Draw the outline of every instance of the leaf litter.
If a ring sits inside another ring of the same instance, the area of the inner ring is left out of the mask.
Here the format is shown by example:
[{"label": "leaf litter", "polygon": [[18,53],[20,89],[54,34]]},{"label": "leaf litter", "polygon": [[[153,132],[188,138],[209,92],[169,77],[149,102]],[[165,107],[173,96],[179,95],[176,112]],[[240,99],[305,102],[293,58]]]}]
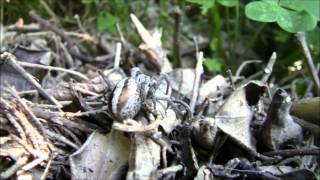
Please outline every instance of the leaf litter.
[{"label": "leaf litter", "polygon": [[[121,38],[116,40],[108,40],[108,46],[96,40],[100,38],[107,42],[106,36],[97,37],[82,33],[69,33],[57,27],[31,11],[30,15],[38,24],[22,25],[9,27],[4,34],[5,47],[0,54],[1,91],[0,104],[1,108],[0,175],[1,179],[14,178],[53,179],[63,178],[77,179],[217,179],[316,179],[319,175],[319,111],[316,107],[319,103],[319,98],[312,98],[293,101],[284,89],[274,87],[268,82],[276,60],[276,53],[272,54],[261,79],[243,79],[238,71],[234,76],[230,71],[228,77],[216,75],[204,81],[203,74],[203,52],[196,51],[197,65],[195,69],[189,68],[173,69],[162,46],[160,28],[151,34],[134,14],[130,16],[143,42],[138,48]],[[114,105],[130,114],[134,107],[139,107],[137,115],[127,119],[118,119],[112,109]],[[85,41],[93,46],[100,46],[102,54],[93,58],[78,42]],[[133,66],[139,67],[142,75],[132,84],[128,83]],[[155,83],[148,84],[142,77],[150,77]],[[136,101],[130,101],[127,92],[135,97]],[[119,102],[110,101],[117,95]],[[123,81],[124,86],[116,85]],[[135,58],[130,57],[133,50]]]}]

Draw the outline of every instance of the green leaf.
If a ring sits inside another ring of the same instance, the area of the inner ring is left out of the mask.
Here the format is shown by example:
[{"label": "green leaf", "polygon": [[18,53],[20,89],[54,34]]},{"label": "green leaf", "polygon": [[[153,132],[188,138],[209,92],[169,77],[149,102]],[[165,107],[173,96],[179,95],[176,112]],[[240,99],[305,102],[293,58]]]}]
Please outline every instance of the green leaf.
[{"label": "green leaf", "polygon": [[218,3],[222,5],[222,6],[229,7],[233,7],[238,5],[238,0],[218,0]]},{"label": "green leaf", "polygon": [[110,14],[106,13],[102,12],[104,13],[100,13],[97,18],[97,25],[98,31],[103,32],[101,31],[106,31],[114,35],[116,34],[116,26],[117,18],[114,16]]},{"label": "green leaf", "polygon": [[[315,55],[320,54],[320,40],[319,42],[320,36],[320,28],[318,27],[317,27],[311,31],[307,32],[307,34],[306,35],[308,44],[310,44],[311,48],[310,48],[314,53]],[[318,57],[318,61],[320,64],[320,60]]]},{"label": "green leaf", "polygon": [[304,10],[308,12],[314,16],[319,22],[320,18],[320,1],[318,0],[280,0],[279,4],[282,8],[283,7],[297,11],[301,11]]},{"label": "green leaf", "polygon": [[211,51],[216,51],[218,46],[218,41],[219,43],[218,38],[214,37],[210,40],[209,46]]},{"label": "green leaf", "polygon": [[253,20],[259,21],[262,22],[274,22],[277,20],[278,10],[279,12],[279,7],[275,1],[269,0],[267,1],[259,1],[252,2],[246,5],[245,9],[245,13],[247,17]]},{"label": "green leaf", "polygon": [[308,31],[314,29],[316,26],[316,22],[317,22],[314,16],[313,16],[305,10],[298,12],[285,9],[281,9],[279,12],[279,15],[277,19],[277,24],[283,29],[289,32],[294,33],[304,31]]},{"label": "green leaf", "polygon": [[204,66],[209,70],[207,71],[214,72],[221,71],[222,66],[220,62],[215,58],[205,58],[204,62]]},{"label": "green leaf", "polygon": [[307,31],[311,30],[316,27],[317,21],[319,14],[319,0],[264,0],[252,2],[246,5],[245,9],[245,13],[247,17],[253,20],[264,22],[276,22],[283,29],[288,32],[295,33],[301,31]]},{"label": "green leaf", "polygon": [[206,14],[210,8],[214,6],[214,4],[215,0],[187,0],[188,2],[195,3],[199,5],[200,5],[200,7],[202,11],[201,13],[204,14]]}]

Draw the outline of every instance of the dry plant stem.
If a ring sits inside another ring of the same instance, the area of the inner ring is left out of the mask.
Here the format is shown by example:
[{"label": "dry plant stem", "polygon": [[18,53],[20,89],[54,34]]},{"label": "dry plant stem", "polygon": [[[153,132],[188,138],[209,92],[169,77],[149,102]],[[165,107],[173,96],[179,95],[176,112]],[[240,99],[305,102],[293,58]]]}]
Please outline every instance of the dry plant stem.
[{"label": "dry plant stem", "polygon": [[173,54],[175,65],[178,67],[180,67],[180,35],[181,17],[181,11],[178,5],[174,9],[174,13],[175,25],[173,41]]},{"label": "dry plant stem", "polygon": [[[14,119],[15,119],[18,124],[21,125],[22,129],[22,131],[30,141],[33,147],[38,150],[40,149],[39,146],[37,138],[36,138],[34,133],[36,133],[33,128],[31,124],[29,123],[24,114],[21,113],[14,108],[7,102],[3,99],[1,97],[1,105],[4,106],[4,109],[12,114],[13,118]],[[23,134],[20,136],[24,136]]]},{"label": "dry plant stem", "polygon": [[[46,134],[45,134],[43,125],[41,123],[38,118],[37,118],[29,107],[24,100],[21,99],[17,93],[14,88],[10,87],[12,88],[9,87],[10,94],[14,96],[14,97],[20,105],[22,110],[29,118],[29,119],[37,129],[44,138],[45,140],[46,138]],[[43,141],[42,143],[44,143]]]},{"label": "dry plant stem", "polygon": [[1,96],[0,98],[0,102],[1,112],[3,112],[9,121],[13,126],[22,140],[26,142],[26,135],[22,127],[17,121],[8,111],[10,111],[11,108],[12,110],[12,108],[7,101],[5,101]]},{"label": "dry plant stem", "polygon": [[72,121],[72,119],[68,119],[62,116],[60,116],[60,112],[53,112],[37,107],[32,107],[32,109],[35,115],[39,118],[41,118],[46,120],[49,122],[63,126],[73,129],[75,128],[87,133],[90,133],[94,131],[96,127],[92,127],[87,124],[82,123],[83,121],[76,120],[78,121]]},{"label": "dry plant stem", "polygon": [[38,151],[32,148],[31,146],[21,139],[14,135],[11,135],[14,140],[16,141],[25,148],[25,150],[29,152],[29,153],[35,157],[46,157],[46,155],[40,151]]},{"label": "dry plant stem", "polygon": [[105,111],[109,109],[107,108],[109,107],[105,106],[99,110],[95,110],[83,112],[78,112],[74,113],[70,112],[58,112],[59,116],[64,117],[74,118],[75,117],[88,116],[92,114],[96,114],[105,112]]},{"label": "dry plant stem", "polygon": [[314,64],[314,62],[307,44],[305,34],[304,32],[300,32],[296,34],[297,38],[299,41],[303,49],[304,55],[305,53],[306,61],[307,65],[310,72],[312,76],[314,83],[316,87],[316,94],[319,95],[320,95],[320,81],[318,75],[317,77],[317,72],[316,68]]},{"label": "dry plant stem", "polygon": [[57,26],[53,25],[41,17],[37,14],[36,13],[36,12],[32,10],[33,11],[29,11],[29,16],[35,20],[41,25],[47,28],[52,31],[58,35],[70,45],[73,46],[75,46],[75,44],[71,39],[70,37],[66,35],[63,31],[58,28]]},{"label": "dry plant stem", "polygon": [[143,132],[150,131],[157,128],[159,126],[160,122],[160,120],[157,120],[148,125],[143,125],[132,119],[127,119],[122,123],[114,122],[112,128],[120,131],[129,132],[138,132],[142,133]]},{"label": "dry plant stem", "polygon": [[40,158],[36,158],[36,159],[25,165],[21,168],[22,169],[18,171],[17,174],[18,175],[25,171],[27,171],[38,165],[46,159]]},{"label": "dry plant stem", "polygon": [[56,99],[48,94],[34,78],[33,76],[26,71],[24,70],[25,69],[18,64],[16,58],[13,54],[6,52],[5,52],[0,55],[0,61],[3,60],[14,69],[25,79],[33,86],[39,91],[39,93],[52,103],[56,105],[61,108],[62,106]]},{"label": "dry plant stem", "polygon": [[176,174],[178,172],[183,170],[183,165],[176,165],[174,166],[168,167],[157,171],[157,173],[160,177],[159,178],[163,177],[165,175],[172,174]]},{"label": "dry plant stem", "polygon": [[127,43],[124,37],[118,22],[117,21],[116,26],[117,30],[119,34],[121,42],[124,44],[126,44]]},{"label": "dry plant stem", "polygon": [[90,80],[84,75],[76,71],[71,70],[59,67],[49,66],[48,66],[37,64],[32,63],[24,62],[19,61],[18,64],[24,67],[35,68],[50,70],[65,72],[76,76],[77,77],[81,78],[81,79],[86,81],[89,82]]},{"label": "dry plant stem", "polygon": [[88,41],[96,45],[98,44],[97,39],[95,37],[88,34],[81,33],[75,32],[65,32],[65,34],[69,36],[73,36],[79,38],[83,40]]},{"label": "dry plant stem", "polygon": [[60,43],[58,43],[60,47],[64,53],[66,64],[68,68],[74,67],[74,63],[75,64],[73,59],[69,52],[68,51],[65,45],[60,41],[58,42]]},{"label": "dry plant stem", "polygon": [[277,58],[277,56],[276,52],[273,52],[266,67],[265,66],[264,73],[265,73],[262,78],[261,81],[263,82],[267,82],[273,70],[273,68]]},{"label": "dry plant stem", "polygon": [[41,180],[45,180],[47,176],[52,163],[53,156],[51,155],[49,160],[43,173],[40,179]]},{"label": "dry plant stem", "polygon": [[245,61],[242,63],[241,64],[237,70],[235,76],[238,77],[239,77],[245,66],[249,65],[247,64],[258,63],[262,63],[262,61],[260,60],[248,60],[246,61]]},{"label": "dry plant stem", "polygon": [[46,2],[47,1],[41,0],[39,0],[40,3],[47,12],[51,17],[54,21],[55,23],[59,24],[59,19],[54,12]]},{"label": "dry plant stem", "polygon": [[33,11],[29,11],[29,16],[35,20],[40,24],[46,28],[57,34],[59,36],[65,41],[66,41],[68,45],[70,48],[70,54],[76,58],[85,62],[90,62],[95,61],[95,58],[85,56],[76,51],[75,49],[77,46],[72,40],[65,32],[61,30],[56,26],[50,23],[46,20],[41,17],[32,10]]},{"label": "dry plant stem", "polygon": [[198,91],[200,86],[200,82],[201,76],[203,73],[204,72],[203,67],[203,52],[201,51],[197,53],[197,62],[195,70],[195,78],[192,91],[192,95],[190,103],[190,109],[193,114],[195,107],[198,95]]},{"label": "dry plant stem", "polygon": [[113,68],[115,69],[119,69],[120,63],[121,48],[121,44],[119,41],[116,45],[116,51],[114,63],[114,67]]},{"label": "dry plant stem", "polygon": [[45,130],[49,137],[50,136],[52,138],[64,143],[72,147],[77,150],[78,148],[79,150],[79,146],[72,142],[70,140],[63,136],[51,131],[46,129],[47,130]]},{"label": "dry plant stem", "polygon": [[230,69],[227,70],[229,80],[230,82],[231,87],[233,91],[236,89],[234,82],[232,73]]},{"label": "dry plant stem", "polygon": [[70,136],[71,138],[75,143],[76,144],[80,147],[82,143],[81,142],[79,138],[70,130],[68,128],[61,126],[63,127],[60,127],[62,130],[66,132],[66,134]]},{"label": "dry plant stem", "polygon": [[307,148],[305,149],[297,149],[281,150],[273,151],[264,153],[264,155],[269,156],[277,156],[288,157],[297,156],[309,155],[320,156],[320,148]]},{"label": "dry plant stem", "polygon": [[75,20],[76,18],[77,24],[82,33],[88,34],[88,33],[83,26],[80,20],[80,18],[78,14],[75,14],[74,16]]}]

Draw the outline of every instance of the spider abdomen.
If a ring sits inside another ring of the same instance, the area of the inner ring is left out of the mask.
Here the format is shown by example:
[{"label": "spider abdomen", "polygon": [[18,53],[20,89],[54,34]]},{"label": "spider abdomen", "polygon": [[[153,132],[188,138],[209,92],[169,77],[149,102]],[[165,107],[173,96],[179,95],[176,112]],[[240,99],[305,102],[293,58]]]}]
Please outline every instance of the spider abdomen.
[{"label": "spider abdomen", "polygon": [[110,105],[111,105],[111,109],[112,113],[117,119],[121,121],[126,119],[133,118],[137,115],[140,110],[142,101],[140,85],[132,78],[127,78],[120,81],[119,82],[116,86],[112,93]]}]

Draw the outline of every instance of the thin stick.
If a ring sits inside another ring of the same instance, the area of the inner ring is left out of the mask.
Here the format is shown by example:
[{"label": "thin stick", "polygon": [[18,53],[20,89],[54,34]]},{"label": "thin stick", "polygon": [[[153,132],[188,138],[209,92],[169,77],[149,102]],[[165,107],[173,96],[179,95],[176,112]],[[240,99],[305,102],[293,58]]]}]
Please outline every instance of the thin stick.
[{"label": "thin stick", "polygon": [[0,96],[0,101],[1,113],[3,110],[3,112],[9,121],[13,126],[17,132],[20,138],[24,141],[26,141],[27,140],[26,135],[22,127],[12,115],[8,112],[10,107],[11,108],[12,108],[10,104],[5,100],[1,97]]},{"label": "thin stick", "polygon": [[229,80],[231,85],[232,90],[234,91],[236,88],[234,82],[232,73],[230,69],[227,70]]},{"label": "thin stick", "polygon": [[275,156],[290,157],[298,155],[300,156],[303,155],[310,155],[319,156],[320,154],[320,148],[311,148],[307,149],[308,148],[304,149],[295,149],[281,150],[273,151],[264,153],[264,155],[269,156]]},{"label": "thin stick", "polygon": [[114,122],[112,126],[112,128],[120,131],[127,132],[133,132],[142,133],[148,131],[150,131],[157,128],[160,124],[160,120],[157,120],[147,125],[143,125],[132,119],[127,119],[122,123]]},{"label": "thin stick", "polygon": [[[28,116],[30,121],[36,128],[44,138],[45,140],[46,138],[46,134],[45,134],[43,125],[41,124],[39,120],[32,111],[26,103],[26,102],[21,99],[16,91],[13,87],[9,87],[8,89],[10,93],[17,101],[20,105],[20,106],[24,113]],[[39,138],[38,141],[40,140]],[[45,142],[40,142],[43,143]]]},{"label": "thin stick", "polygon": [[75,14],[74,16],[75,20],[76,18],[77,24],[79,28],[82,32],[83,33],[88,34],[88,33],[83,26],[80,20],[80,18],[78,14]]},{"label": "thin stick", "polygon": [[24,67],[35,68],[50,70],[65,72],[76,76],[88,82],[90,81],[86,76],[76,71],[71,70],[59,67],[49,66],[37,64],[25,62],[19,61],[18,64]]},{"label": "thin stick", "polygon": [[65,41],[66,41],[69,46],[70,50],[70,54],[74,57],[85,62],[90,62],[95,61],[95,58],[82,55],[82,54],[77,51],[77,46],[67,34],[63,31],[53,24],[50,23],[41,17],[34,11],[32,10],[33,11],[29,11],[29,16],[35,20],[44,27],[50,30],[55,33],[59,36]]},{"label": "thin stick", "polygon": [[119,41],[116,45],[116,51],[114,63],[114,69],[119,69],[120,63],[121,48],[121,44]]},{"label": "thin stick", "polygon": [[73,46],[75,46],[75,43],[71,40],[72,39],[68,36],[61,30],[56,26],[50,23],[41,17],[37,14],[36,13],[36,12],[32,10],[33,11],[29,11],[29,16],[38,22],[43,26],[49,29],[58,35],[70,45]]},{"label": "thin stick", "polygon": [[65,137],[54,132],[47,129],[45,130],[46,134],[47,134],[52,138],[64,143],[72,147],[77,150],[78,148],[79,150],[79,146],[74,143]]},{"label": "thin stick", "polygon": [[306,41],[306,37],[304,32],[300,32],[296,34],[296,36],[300,43],[302,47],[306,58],[306,62],[309,70],[311,74],[316,87],[316,94],[319,95],[320,95],[320,81],[318,76],[317,75],[317,71],[312,57]]},{"label": "thin stick", "polygon": [[19,124],[20,124],[22,128],[24,133],[35,149],[40,150],[37,138],[35,136],[32,125],[30,123],[26,118],[24,114],[19,111],[11,106],[8,102],[1,98],[1,106],[3,106],[5,110],[11,113],[14,119],[16,119]]},{"label": "thin stick", "polygon": [[195,107],[198,95],[198,91],[200,86],[200,82],[201,76],[203,73],[204,72],[203,67],[203,52],[201,51],[197,53],[197,64],[195,70],[195,78],[193,86],[192,95],[190,103],[190,109],[193,114]]},{"label": "thin stick", "polygon": [[261,81],[263,82],[267,82],[267,81],[269,78],[273,70],[273,67],[277,58],[277,56],[276,52],[273,52],[265,69],[264,70],[265,73],[264,76],[263,76]]},{"label": "thin stick", "polygon": [[175,174],[178,172],[183,170],[183,165],[177,164],[179,165],[172,166],[162,169],[158,170],[157,173],[159,176],[159,178],[163,177],[164,175]]},{"label": "thin stick", "polygon": [[25,79],[34,87],[38,90],[40,94],[52,103],[56,105],[60,108],[63,106],[53,97],[48,94],[34,78],[31,74],[30,74],[22,67],[17,62],[16,58],[13,54],[6,52],[5,52],[0,55],[0,61],[4,60],[4,61],[14,69]]},{"label": "thin stick", "polygon": [[237,70],[235,75],[236,77],[240,76],[240,75],[246,65],[247,67],[248,64],[255,63],[260,63],[263,61],[259,60],[249,60],[245,61],[242,63],[241,64]]},{"label": "thin stick", "polygon": [[55,23],[59,24],[59,19],[52,9],[50,7],[46,2],[47,1],[41,0],[39,0],[40,3],[47,12],[52,18],[55,22]]},{"label": "thin stick", "polygon": [[124,38],[123,34],[119,25],[119,22],[116,23],[117,30],[119,34],[121,42],[125,44],[126,42],[125,38]]},{"label": "thin stick", "polygon": [[52,163],[53,156],[52,154],[49,160],[43,173],[40,179],[41,180],[45,180],[47,176]]},{"label": "thin stick", "polygon": [[174,9],[174,13],[175,25],[173,41],[173,55],[174,61],[172,62],[175,62],[175,66],[180,67],[180,37],[181,15],[181,11],[178,5]]}]

